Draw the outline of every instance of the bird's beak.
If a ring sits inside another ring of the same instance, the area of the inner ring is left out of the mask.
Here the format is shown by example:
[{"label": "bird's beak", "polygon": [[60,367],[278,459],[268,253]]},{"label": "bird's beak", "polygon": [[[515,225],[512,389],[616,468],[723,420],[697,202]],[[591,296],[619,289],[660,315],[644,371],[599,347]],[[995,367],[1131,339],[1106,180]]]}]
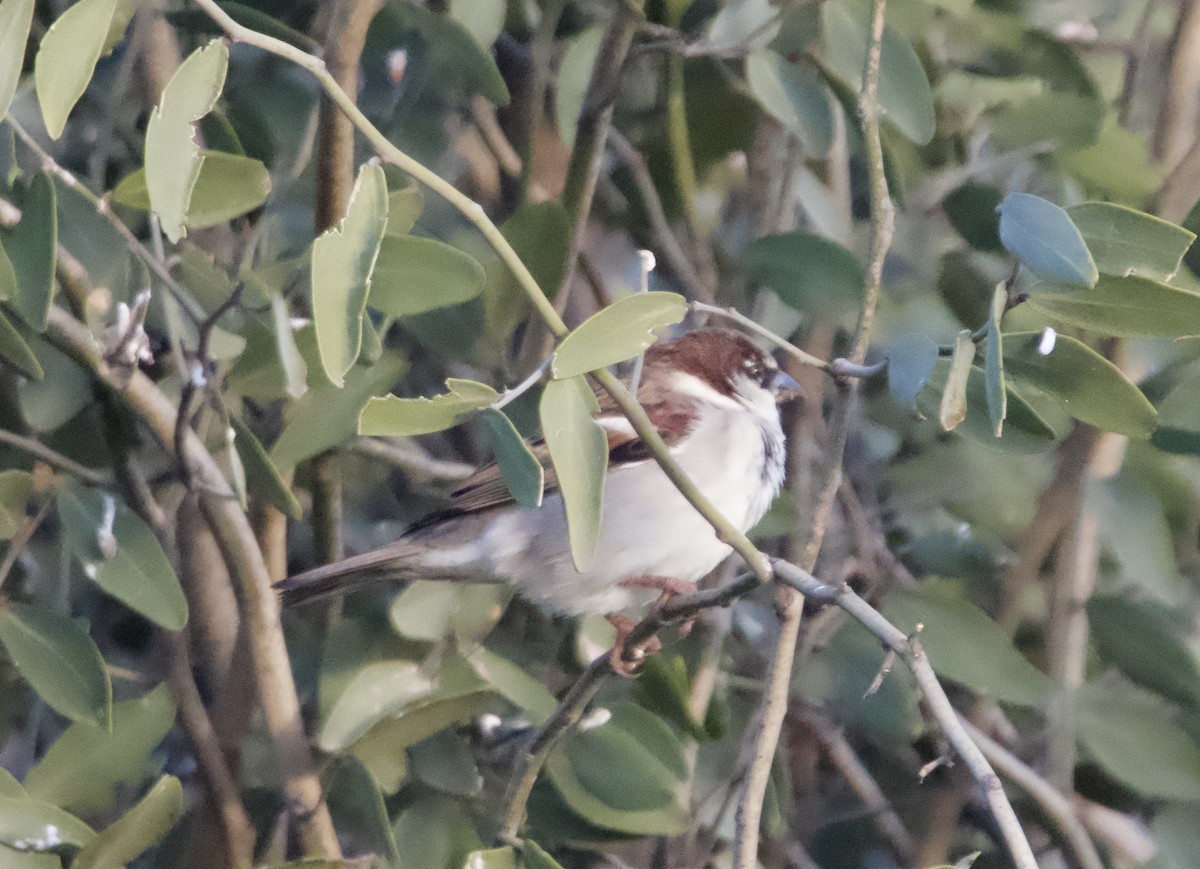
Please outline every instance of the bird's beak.
[{"label": "bird's beak", "polygon": [[771,389],[778,404],[797,398],[801,390],[800,384],[792,377],[784,371],[779,370],[771,381]]}]

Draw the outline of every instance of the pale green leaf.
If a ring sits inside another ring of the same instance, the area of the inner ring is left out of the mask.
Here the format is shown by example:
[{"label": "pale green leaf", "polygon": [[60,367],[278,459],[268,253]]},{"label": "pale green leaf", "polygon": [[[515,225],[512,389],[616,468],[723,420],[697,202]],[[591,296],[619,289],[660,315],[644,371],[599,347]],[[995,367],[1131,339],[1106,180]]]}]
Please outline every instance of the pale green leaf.
[{"label": "pale green leaf", "polygon": [[942,395],[939,411],[939,422],[944,430],[951,431],[961,423],[967,414],[967,390],[968,380],[976,350],[969,331],[961,330],[956,337],[948,375]]},{"label": "pale green leaf", "polygon": [[1160,281],[1169,281],[1178,273],[1183,257],[1197,236],[1191,231],[1140,211],[1107,202],[1086,202],[1068,207],[1066,211],[1084,239],[1100,272],[1117,276],[1136,275]]},{"label": "pale green leaf", "polygon": [[443,242],[422,237],[386,235],[382,241],[370,283],[369,306],[393,317],[409,316],[465,302],[478,296],[484,288],[486,276],[483,268],[471,255]]},{"label": "pale green leaf", "polygon": [[555,112],[560,138],[568,149],[573,147],[577,124],[603,38],[605,30],[604,26],[594,26],[585,29],[570,39],[563,54],[555,90]]},{"label": "pale green leaf", "polygon": [[[200,149],[200,167],[187,208],[185,223],[188,228],[205,228],[221,224],[257,208],[265,202],[271,191],[270,173],[260,161],[242,155],[204,149]],[[124,205],[145,210],[151,209],[144,168],[138,169],[125,177],[109,194],[109,198]]]},{"label": "pale green leaf", "polygon": [[92,721],[106,728],[111,725],[112,687],[105,663],[97,647],[82,624],[46,609],[14,602],[0,608],[0,641],[16,669],[51,708],[70,719]]},{"label": "pale green leaf", "polygon": [[755,51],[746,58],[746,78],[751,92],[760,105],[789,131],[798,137],[806,152],[816,158],[824,157],[832,146],[833,126],[833,109],[823,81],[815,69],[806,64],[790,62],[775,51],[763,48]]},{"label": "pale green leaf", "polygon": [[28,471],[14,469],[0,471],[0,540],[10,539],[25,521],[28,500],[33,490],[33,477]]},{"label": "pale green leaf", "polygon": [[270,504],[281,512],[298,521],[303,515],[303,509],[290,487],[258,439],[242,420],[231,416],[230,422],[236,434],[234,444],[246,473],[249,490],[257,499]]},{"label": "pale green leaf", "polygon": [[522,857],[524,865],[523,869],[563,869],[562,865],[557,861],[536,842],[528,838],[523,840],[523,848]]},{"label": "pale green leaf", "polygon": [[22,70],[26,44],[30,30],[35,4],[34,0],[0,0],[0,118],[6,115],[14,97]]},{"label": "pale green leaf", "polygon": [[1101,115],[1103,121],[1099,126],[1095,141],[1081,150],[1056,152],[1056,156],[1064,168],[1089,187],[1100,190],[1118,200],[1135,204],[1143,202],[1158,190],[1167,174],[1167,167],[1155,161],[1147,132],[1130,130],[1122,126],[1115,111],[1110,110]]},{"label": "pale green leaf", "polygon": [[1057,335],[1048,348],[1043,344],[1043,333],[1009,333],[1004,336],[1004,359],[1007,375],[1019,385],[1024,384],[1040,389],[1061,402],[1065,410],[1074,417],[1104,430],[1139,438],[1148,437],[1156,425],[1156,413],[1154,407],[1120,369],[1076,339],[1062,335]]},{"label": "pale green leaf", "polygon": [[428,696],[434,688],[433,682],[423,673],[415,662],[400,660],[378,661],[362,666],[351,682],[340,694],[318,728],[317,743],[325,752],[341,751],[370,730],[372,726],[384,718],[395,717],[415,701]]},{"label": "pale green leaf", "polygon": [[762,237],[748,246],[743,258],[744,267],[751,279],[768,286],[788,305],[802,312],[816,316],[837,316],[858,310],[865,288],[865,272],[857,257],[839,244],[803,231]]},{"label": "pale green leaf", "polygon": [[26,381],[19,384],[18,393],[22,417],[35,432],[49,432],[60,427],[93,401],[94,395],[91,379],[74,361],[41,339],[34,339],[28,342],[45,377],[35,381]]},{"label": "pale green leaf", "polygon": [[129,863],[163,838],[183,815],[186,807],[180,779],[165,774],[133,808],[87,843],[72,863],[72,869],[109,869]]},{"label": "pale green leaf", "polygon": [[1003,429],[1003,424],[1007,414],[1007,392],[1004,378],[1003,355],[1003,344],[1001,330],[1001,321],[1008,305],[1008,292],[1006,284],[1002,282],[994,290],[987,323],[987,332],[984,338],[984,366],[987,406],[991,423],[996,437],[1001,437]]},{"label": "pale green leaf", "polygon": [[501,410],[490,408],[484,411],[483,418],[492,436],[492,448],[503,481],[516,502],[523,507],[538,507],[542,504],[544,485],[545,469],[511,421]]},{"label": "pale green leaf", "polygon": [[19,284],[11,261],[4,248],[2,235],[0,235],[0,301],[6,301],[15,298],[19,291]]},{"label": "pale green leaf", "polygon": [[90,828],[76,817],[49,803],[26,798],[0,797],[0,843],[20,852],[36,852],[57,851],[66,846],[82,847],[92,840],[94,833]]},{"label": "pale green leaf", "polygon": [[[500,227],[502,233],[544,292],[552,298],[557,292],[566,272],[567,259],[570,251],[571,222],[563,206],[557,202],[525,203]],[[503,343],[527,314],[529,307],[528,298],[510,268],[498,259],[488,269],[488,284],[484,292],[485,323],[488,334],[498,343]]]},{"label": "pale green leaf", "polygon": [[1200,697],[1200,667],[1188,648],[1183,627],[1168,608],[1158,603],[1137,599],[1132,595],[1093,595],[1087,602],[1088,625],[1101,659],[1118,668],[1132,681],[1187,707],[1195,707]]},{"label": "pale green leaf", "polygon": [[458,424],[469,414],[493,404],[500,395],[488,385],[468,380],[449,378],[446,383],[448,391],[432,398],[402,399],[392,395],[369,400],[359,418],[358,434],[378,436],[407,436],[437,432]]},{"label": "pale green leaf", "polygon": [[56,19],[42,38],[35,62],[35,79],[37,94],[48,135],[57,140],[64,130],[68,116],[90,82],[97,63],[103,51],[119,0],[79,0]]},{"label": "pale green leaf", "polygon": [[1166,284],[1148,277],[1102,274],[1095,286],[1087,290],[1036,283],[1030,287],[1028,306],[1053,321],[1091,330],[1104,335],[1121,336],[1169,335],[1177,337],[1200,334],[1200,293]]},{"label": "pale green leaf", "polygon": [[57,505],[66,543],[80,564],[85,575],[108,593],[157,624],[169,630],[181,630],[187,623],[188,611],[187,603],[171,563],[151,529],[116,496],[74,484],[68,484],[59,490]]},{"label": "pale green leaf", "polygon": [[55,187],[49,173],[41,172],[34,176],[22,203],[22,217],[19,223],[6,233],[4,244],[18,284],[17,292],[12,301],[13,307],[24,322],[38,333],[45,329],[54,287],[54,271],[57,255],[58,231]]},{"label": "pale green leaf", "polygon": [[36,356],[9,319],[0,310],[0,356],[24,376],[33,380],[42,380],[44,372]]},{"label": "pale green leaf", "polygon": [[709,25],[706,46],[710,51],[748,51],[755,47],[768,44],[778,33],[781,26],[779,9],[773,6],[766,0],[727,0]]},{"label": "pale green leaf", "polygon": [[322,776],[323,789],[334,824],[340,836],[355,841],[356,846],[374,854],[387,855],[389,861],[384,865],[395,866],[400,859],[397,843],[390,824],[387,810],[378,784],[369,769],[352,755],[343,755],[334,759]]},{"label": "pale green leaf", "polygon": [[284,384],[287,395],[294,399],[300,399],[307,390],[307,365],[297,346],[286,301],[281,294],[271,294],[271,317],[275,340],[275,347],[281,369],[284,375]]},{"label": "pale green leaf", "polygon": [[568,379],[552,380],[546,387],[540,403],[540,415],[543,433],[551,457],[566,511],[572,556],[576,569],[582,572],[589,566],[594,555],[599,536],[608,448],[606,433],[592,418],[599,406],[585,378],[580,376]]},{"label": "pale green leaf", "polygon": [[382,167],[376,162],[368,162],[361,167],[353,189],[345,218],[337,226],[326,231],[314,242],[312,254],[312,311],[319,353],[326,375],[333,384],[342,387],[345,375],[358,358],[362,340],[362,317],[371,285],[371,274],[380,250],[388,213],[386,180]]},{"label": "pale green leaf", "polygon": [[403,236],[408,234],[414,226],[424,207],[424,196],[419,186],[410,180],[397,189],[388,191],[388,218],[385,233],[390,236]]},{"label": "pale green leaf", "polygon": [[524,865],[518,861],[518,855],[516,849],[510,845],[503,847],[472,851],[467,857],[463,864],[474,869],[525,869]]},{"label": "pale green leaf", "polygon": [[1005,248],[1036,276],[1045,280],[1083,287],[1094,287],[1099,276],[1096,265],[1079,231],[1063,209],[1045,199],[1026,193],[1015,192],[1007,195],[998,208],[1000,215],[1000,236]]},{"label": "pale green leaf", "polygon": [[491,47],[503,29],[507,8],[506,0],[450,0],[448,10],[449,16],[463,26],[474,38],[478,44],[486,48]]},{"label": "pale green leaf", "polygon": [[112,801],[114,788],[119,785],[138,787],[147,775],[149,756],[170,729],[174,721],[175,711],[167,686],[161,685],[142,698],[113,704],[111,732],[91,722],[75,722],[52,744],[46,753],[27,775],[24,784],[30,798],[50,802],[72,811],[92,813],[106,809]]},{"label": "pale green leaf", "polygon": [[643,292],[627,296],[592,315],[563,339],[553,358],[551,369],[554,378],[564,380],[635,357],[657,340],[657,331],[669,325],[680,322],[687,313],[687,302],[682,296],[667,292]]},{"label": "pale green leaf", "polygon": [[428,785],[440,791],[466,797],[478,796],[483,787],[483,779],[471,752],[471,746],[463,737],[451,730],[444,730],[412,746],[409,750],[409,767],[414,776]]},{"label": "pale green leaf", "polygon": [[172,242],[178,242],[186,233],[186,223],[191,199],[205,159],[195,141],[195,123],[211,111],[223,88],[228,64],[228,49],[224,40],[214,40],[190,55],[177,70],[164,90],[159,104],[151,114],[145,137],[145,162],[146,184],[153,209],[158,216],[164,232]]},{"label": "pale green leaf", "polygon": [[467,657],[475,672],[509,701],[524,711],[534,725],[540,725],[553,714],[558,704],[553,694],[540,682],[512,661],[482,646],[478,646]]}]

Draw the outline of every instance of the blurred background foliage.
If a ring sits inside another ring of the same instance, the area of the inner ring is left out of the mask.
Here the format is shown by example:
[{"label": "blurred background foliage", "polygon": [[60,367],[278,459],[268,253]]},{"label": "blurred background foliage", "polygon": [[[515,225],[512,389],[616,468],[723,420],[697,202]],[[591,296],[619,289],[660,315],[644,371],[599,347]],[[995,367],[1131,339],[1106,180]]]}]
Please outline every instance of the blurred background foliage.
[{"label": "blurred background foliage", "polygon": [[[294,687],[316,755],[285,740],[269,711],[279,674],[266,672],[255,632],[262,604],[231,573],[202,501],[216,497],[176,460],[175,446],[64,340],[64,314],[91,329],[107,375],[127,382],[140,367],[199,435],[250,516],[272,578],[390,541],[514,437],[495,411],[450,429],[471,401],[413,437],[360,437],[356,419],[372,397],[438,395],[448,375],[505,387],[524,379],[555,347],[511,273],[458,211],[390,166],[364,169],[341,241],[313,241],[346,212],[348,183],[372,154],[361,136],[347,152],[313,79],[296,65],[246,46],[209,42],[220,31],[200,8],[169,1],[0,2],[0,152],[0,643],[0,866],[273,866],[323,849],[305,836],[293,785],[315,770],[338,838],[302,865],[392,865],[414,869],[517,866],[515,851],[493,841],[521,741],[612,636],[604,621],[553,619],[500,587],[373,589],[282,617]],[[1200,528],[1200,254],[1187,252],[1200,217],[1200,5],[1190,0],[891,0],[880,74],[886,168],[899,213],[869,360],[888,370],[863,382],[833,522],[816,575],[854,586],[905,631],[916,631],[961,712],[994,741],[993,757],[1043,866],[1185,868],[1200,854],[1200,682],[1196,618]],[[866,4],[851,0],[472,0],[250,1],[222,5],[241,23],[323,56],[382,134],[481,204],[571,325],[640,288],[642,248],[658,255],[649,287],[737,309],[823,359],[842,353],[861,303],[870,215],[856,96],[866,47]],[[766,588],[675,633],[635,680],[609,679],[583,722],[555,750],[530,799],[524,867],[729,866],[735,800],[778,619]],[[877,640],[835,608],[810,608],[763,819],[763,867],[925,867],[979,853],[975,867],[1008,865],[980,794],[926,716],[908,673],[889,669]],[[794,556],[804,536],[831,388],[825,374],[794,366],[805,392],[788,410],[789,486],[753,536],[768,551]],[[537,387],[504,408],[518,433],[537,433]]]}]

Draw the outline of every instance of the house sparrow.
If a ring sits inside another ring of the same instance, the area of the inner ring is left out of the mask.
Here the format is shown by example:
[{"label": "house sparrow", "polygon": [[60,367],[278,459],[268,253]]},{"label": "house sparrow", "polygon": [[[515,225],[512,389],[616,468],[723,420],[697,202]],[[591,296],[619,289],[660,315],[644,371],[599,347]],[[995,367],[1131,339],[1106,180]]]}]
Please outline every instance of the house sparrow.
[{"label": "house sparrow", "polygon": [[[695,583],[732,551],[668,479],[608,395],[600,391],[597,421],[607,432],[609,455],[599,540],[591,567],[579,573],[572,563],[563,503],[542,444],[533,447],[547,466],[545,497],[540,508],[519,508],[511,498],[494,465],[479,471],[454,493],[450,508],[423,520],[393,544],[294,576],[277,584],[289,604],[381,580],[503,581],[512,584],[523,596],[555,612],[572,615],[631,611],[678,584]],[[778,403],[794,394],[799,385],[748,338],[732,331],[708,329],[656,344],[647,350],[638,397],[680,466],[724,516],[745,532],[763,516],[783,483],[785,457]]]}]

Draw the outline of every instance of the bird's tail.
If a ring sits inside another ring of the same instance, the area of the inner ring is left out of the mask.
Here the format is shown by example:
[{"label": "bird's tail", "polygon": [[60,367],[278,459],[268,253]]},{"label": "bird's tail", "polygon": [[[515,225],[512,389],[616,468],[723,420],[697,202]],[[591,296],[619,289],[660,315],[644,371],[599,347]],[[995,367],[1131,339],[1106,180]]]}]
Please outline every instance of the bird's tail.
[{"label": "bird's tail", "polygon": [[291,605],[363,588],[382,581],[424,578],[419,557],[427,550],[419,544],[402,538],[395,543],[377,550],[346,558],[334,563],[318,567],[275,583],[274,587],[280,591],[285,605]]}]

